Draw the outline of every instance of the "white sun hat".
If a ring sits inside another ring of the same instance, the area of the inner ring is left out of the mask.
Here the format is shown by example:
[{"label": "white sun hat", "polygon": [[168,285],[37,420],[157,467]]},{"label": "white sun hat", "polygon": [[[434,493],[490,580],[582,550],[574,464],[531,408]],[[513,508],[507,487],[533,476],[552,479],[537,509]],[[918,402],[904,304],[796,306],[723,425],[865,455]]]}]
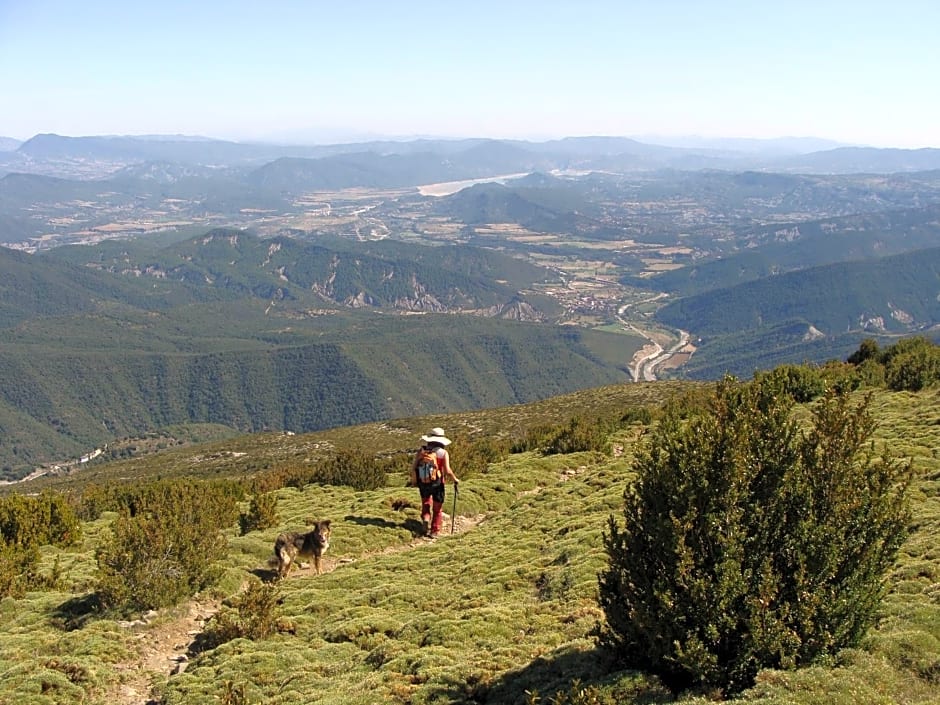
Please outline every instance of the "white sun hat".
[{"label": "white sun hat", "polygon": [[439,443],[444,446],[450,445],[451,441],[447,438],[443,429],[439,427],[436,427],[431,430],[430,434],[421,436],[421,440],[427,443]]}]

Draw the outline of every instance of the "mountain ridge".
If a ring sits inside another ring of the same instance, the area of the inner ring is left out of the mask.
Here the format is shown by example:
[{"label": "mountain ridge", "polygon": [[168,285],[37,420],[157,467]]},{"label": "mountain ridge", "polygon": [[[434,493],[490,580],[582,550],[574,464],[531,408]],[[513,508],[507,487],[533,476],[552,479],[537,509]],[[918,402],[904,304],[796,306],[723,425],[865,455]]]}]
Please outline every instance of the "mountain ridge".
[{"label": "mountain ridge", "polygon": [[[693,147],[646,143],[630,137],[583,136],[543,141],[505,140],[486,138],[383,140],[324,145],[282,145],[178,136],[94,136],[70,137],[46,133],[36,135],[19,144],[14,151],[4,153],[8,159],[7,172],[30,166],[22,159],[83,159],[122,160],[134,162],[167,160],[201,164],[261,164],[283,159],[320,159],[356,153],[408,156],[423,152],[458,156],[482,145],[498,144],[544,158],[554,157],[553,168],[566,168],[577,165],[583,168],[619,168],[629,170],[671,167],[698,169],[705,168],[752,168],[814,173],[886,173],[940,168],[940,150],[933,148],[908,149],[843,146],[786,156],[772,150],[762,153],[755,145],[781,146],[781,140],[740,141],[741,149],[728,149],[705,142]],[[494,163],[483,176],[498,175],[499,169]],[[513,165],[525,164],[518,153]],[[803,138],[803,143],[809,145],[811,138]],[[832,146],[823,140],[818,146]]]},{"label": "mountain ridge", "polygon": [[872,260],[842,262],[790,272],[683,298],[660,309],[656,315],[659,320],[679,327],[690,326],[701,335],[725,334],[751,328],[780,324],[792,319],[804,320],[820,331],[831,335],[842,331],[912,333],[940,323],[940,246]]},{"label": "mountain ridge", "polygon": [[97,246],[56,248],[34,256],[0,248],[0,324],[4,329],[4,344],[0,350],[0,425],[7,439],[0,447],[2,474],[16,476],[39,463],[87,450],[112,438],[179,424],[219,424],[242,430],[276,429],[301,431],[413,413],[503,405],[604,383],[630,381],[629,363],[642,341],[635,337],[528,321],[545,319],[545,302],[530,303],[519,289],[548,275],[545,270],[496,252],[461,246],[422,248],[404,243],[307,243],[285,238],[262,239],[241,230],[221,229],[164,248],[140,241],[107,241]]}]

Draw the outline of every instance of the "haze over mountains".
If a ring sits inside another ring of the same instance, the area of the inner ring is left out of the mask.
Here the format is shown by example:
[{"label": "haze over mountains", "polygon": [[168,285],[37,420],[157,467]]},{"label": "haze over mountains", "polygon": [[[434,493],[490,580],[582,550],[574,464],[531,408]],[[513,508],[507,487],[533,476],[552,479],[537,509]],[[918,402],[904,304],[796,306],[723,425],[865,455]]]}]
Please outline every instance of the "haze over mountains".
[{"label": "haze over mountains", "polygon": [[[940,169],[940,149],[883,149],[860,146],[848,146],[829,141],[810,138],[785,138],[765,140],[679,138],[652,144],[625,137],[572,137],[542,142],[511,140],[471,139],[454,140],[424,139],[404,141],[388,140],[328,145],[281,145],[237,142],[182,136],[109,136],[69,137],[41,133],[21,143],[9,138],[0,138],[0,169],[7,171],[29,170],[43,160],[168,161],[209,165],[261,164],[283,158],[318,159],[344,154],[369,154],[380,157],[426,154],[461,155],[461,161],[452,170],[463,178],[472,178],[472,163],[485,162],[489,170],[528,168],[540,163],[543,168],[593,168],[611,162],[637,169],[673,167],[682,168],[762,169],[819,173],[891,172]],[[440,173],[436,178],[444,180],[455,174]]]},{"label": "haze over mountains", "polygon": [[24,142],[0,142],[0,245],[0,379],[0,463],[8,477],[126,436],[169,427],[303,431],[402,415],[510,404],[612,382],[671,377],[717,378],[728,371],[743,377],[775,364],[844,358],[870,335],[888,341],[904,335],[936,336],[940,318],[940,149],[873,149],[812,140],[683,140],[669,146],[620,137],[588,136],[537,142],[481,139],[396,141],[298,146],[233,142],[175,135],[136,137],[38,135]]}]

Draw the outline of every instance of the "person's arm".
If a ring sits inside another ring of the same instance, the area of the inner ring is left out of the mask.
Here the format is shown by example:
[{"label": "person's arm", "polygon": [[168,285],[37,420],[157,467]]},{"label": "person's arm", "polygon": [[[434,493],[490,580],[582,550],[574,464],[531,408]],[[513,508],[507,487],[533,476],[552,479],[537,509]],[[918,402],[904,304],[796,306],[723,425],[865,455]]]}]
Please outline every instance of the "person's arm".
[{"label": "person's arm", "polygon": [[443,450],[443,466],[445,477],[450,477],[455,484],[459,484],[459,479],[457,478],[450,465],[449,454],[446,450]]},{"label": "person's arm", "polygon": [[420,451],[415,454],[410,472],[408,486],[417,486],[417,469]]}]

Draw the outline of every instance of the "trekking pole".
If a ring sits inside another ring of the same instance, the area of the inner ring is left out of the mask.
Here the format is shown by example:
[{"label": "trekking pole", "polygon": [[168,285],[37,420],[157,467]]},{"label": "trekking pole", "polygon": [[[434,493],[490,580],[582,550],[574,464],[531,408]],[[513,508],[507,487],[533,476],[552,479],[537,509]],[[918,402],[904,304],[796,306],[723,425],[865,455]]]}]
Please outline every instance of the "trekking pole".
[{"label": "trekking pole", "polygon": [[452,519],[451,534],[454,534],[455,525],[457,498],[458,493],[459,483],[455,483],[454,488],[454,496],[452,514]]}]

